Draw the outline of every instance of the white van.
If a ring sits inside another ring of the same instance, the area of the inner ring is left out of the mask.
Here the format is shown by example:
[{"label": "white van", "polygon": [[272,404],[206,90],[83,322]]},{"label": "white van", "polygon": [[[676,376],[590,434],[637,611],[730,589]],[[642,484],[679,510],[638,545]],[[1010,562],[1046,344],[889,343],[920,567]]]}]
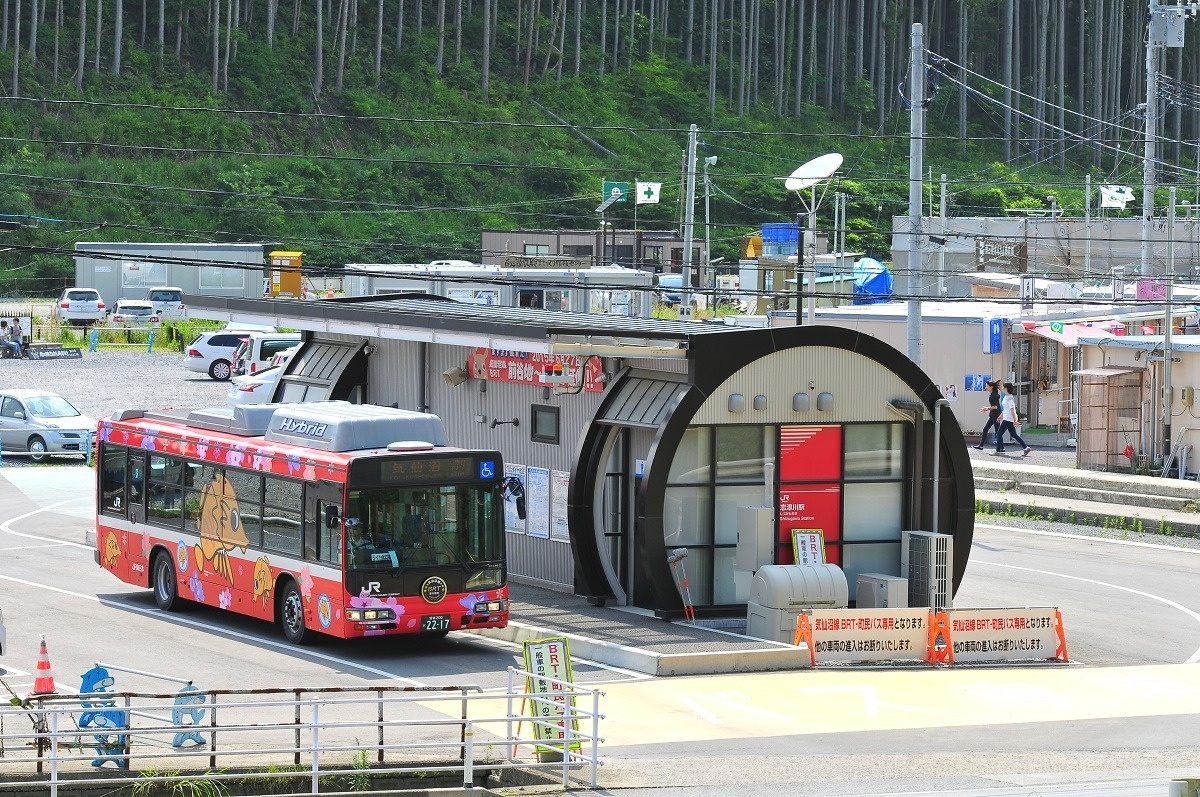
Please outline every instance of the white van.
[{"label": "white van", "polygon": [[299,345],[301,338],[301,333],[260,332],[249,334],[238,347],[234,354],[232,375],[237,376],[255,373],[270,366],[275,355]]},{"label": "white van", "polygon": [[144,300],[152,303],[161,321],[170,321],[183,320],[187,318],[186,308],[183,301],[183,292],[181,288],[175,287],[158,287],[148,289]]}]

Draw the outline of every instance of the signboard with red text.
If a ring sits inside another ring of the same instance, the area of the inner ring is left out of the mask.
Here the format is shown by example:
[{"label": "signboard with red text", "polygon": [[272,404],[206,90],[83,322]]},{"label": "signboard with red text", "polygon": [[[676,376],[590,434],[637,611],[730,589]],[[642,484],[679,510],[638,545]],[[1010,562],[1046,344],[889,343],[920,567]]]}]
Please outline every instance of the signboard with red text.
[{"label": "signboard with red text", "polygon": [[579,386],[582,369],[583,390],[589,392],[603,392],[604,386],[601,381],[602,367],[598,358],[588,358],[582,362],[580,357],[573,355],[558,355],[483,348],[475,348],[468,357],[468,370],[472,378],[500,382],[527,384],[535,386],[556,385]]}]

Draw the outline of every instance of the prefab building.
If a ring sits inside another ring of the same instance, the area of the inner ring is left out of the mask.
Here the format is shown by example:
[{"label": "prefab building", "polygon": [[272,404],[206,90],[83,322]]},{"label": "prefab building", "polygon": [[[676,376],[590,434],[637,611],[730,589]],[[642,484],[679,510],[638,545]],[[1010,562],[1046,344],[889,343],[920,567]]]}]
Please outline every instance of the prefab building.
[{"label": "prefab building", "polygon": [[100,242],[76,244],[75,264],[76,286],[95,288],[109,305],[121,298],[140,299],[153,287],[172,286],[181,288],[185,293],[224,297],[255,297],[263,294],[264,247],[260,244],[224,243],[160,243]]},{"label": "prefab building", "polygon": [[699,613],[744,613],[752,575],[737,552],[742,509],[771,520],[758,564],[793,562],[793,532],[820,531],[830,563],[840,565],[852,585],[859,573],[900,574],[902,531],[938,531],[953,536],[953,584],[957,585],[966,568],[974,522],[974,486],[962,433],[935,383],[896,349],[869,335],[836,327],[744,328],[717,323],[646,320],[511,307],[482,307],[443,300],[377,297],[314,301],[189,297],[196,314],[214,319],[252,321],[305,330],[305,343],[280,376],[275,401],[360,397],[368,402],[436,413],[444,420],[452,445],[501,449],[509,474],[524,484],[526,517],[506,519],[509,570],[512,578],[671,615],[684,607],[669,555],[685,547],[689,600]]},{"label": "prefab building", "polygon": [[639,318],[650,318],[656,299],[654,272],[612,266],[606,267],[557,269],[541,268],[504,268],[453,261],[448,263],[418,264],[346,264],[343,282],[348,296],[370,296],[390,293],[421,292],[476,305],[543,308],[554,311],[609,314]]}]

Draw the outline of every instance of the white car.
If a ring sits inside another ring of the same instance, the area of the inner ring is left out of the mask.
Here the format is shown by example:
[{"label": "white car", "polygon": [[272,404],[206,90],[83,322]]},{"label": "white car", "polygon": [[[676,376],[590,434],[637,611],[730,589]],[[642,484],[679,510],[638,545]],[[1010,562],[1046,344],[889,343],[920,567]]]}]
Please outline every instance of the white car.
[{"label": "white car", "polygon": [[84,325],[103,320],[107,314],[108,310],[98,291],[92,288],[86,288],[75,287],[65,289],[52,310],[52,315],[58,320],[74,325]]},{"label": "white car", "polygon": [[270,401],[282,370],[282,366],[271,366],[256,373],[232,377],[227,395],[227,405],[232,406],[251,404],[266,403]]},{"label": "white car", "polygon": [[177,287],[158,287],[147,290],[145,300],[151,303],[162,321],[176,321],[186,319],[187,315],[182,289]]},{"label": "white car", "polygon": [[187,347],[184,362],[185,367],[189,370],[201,373],[206,373],[213,379],[219,381],[228,380],[232,374],[234,353],[243,339],[256,331],[271,331],[271,327],[243,327],[239,326],[204,332],[195,338]]},{"label": "white car", "polygon": [[35,462],[45,461],[51,454],[68,454],[86,457],[88,441],[95,434],[97,423],[95,419],[82,415],[73,405],[56,393],[32,389],[7,389],[0,392],[0,451],[3,455],[26,454]]},{"label": "white car", "polygon": [[227,397],[227,403],[231,406],[246,404],[266,403],[270,401],[283,368],[298,348],[294,347],[274,355],[269,366],[252,374],[232,377]]},{"label": "white car", "polygon": [[284,351],[293,349],[301,343],[301,333],[256,333],[249,334],[234,353],[233,366],[233,375],[238,376],[255,373],[269,366],[276,355]]},{"label": "white car", "polygon": [[154,306],[151,302],[139,300],[130,300],[120,299],[113,305],[110,321],[114,324],[126,326],[146,325],[159,323],[160,318]]}]

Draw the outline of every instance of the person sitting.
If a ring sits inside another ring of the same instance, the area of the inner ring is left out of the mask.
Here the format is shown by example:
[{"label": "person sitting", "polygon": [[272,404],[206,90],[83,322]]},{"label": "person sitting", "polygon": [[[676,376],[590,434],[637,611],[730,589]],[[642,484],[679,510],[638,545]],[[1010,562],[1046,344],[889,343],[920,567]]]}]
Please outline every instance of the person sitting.
[{"label": "person sitting", "polygon": [[13,341],[11,338],[11,332],[6,321],[0,320],[0,343],[12,353],[11,356],[19,358],[21,355],[21,345],[19,341]]},{"label": "person sitting", "polygon": [[9,335],[9,340],[15,342],[19,350],[19,354],[23,356],[24,342],[23,331],[18,317],[13,317]]},{"label": "person sitting", "polygon": [[355,517],[350,517],[345,519],[345,525],[347,532],[347,548],[351,559],[363,560],[375,547],[373,541],[366,533],[359,519]]}]

